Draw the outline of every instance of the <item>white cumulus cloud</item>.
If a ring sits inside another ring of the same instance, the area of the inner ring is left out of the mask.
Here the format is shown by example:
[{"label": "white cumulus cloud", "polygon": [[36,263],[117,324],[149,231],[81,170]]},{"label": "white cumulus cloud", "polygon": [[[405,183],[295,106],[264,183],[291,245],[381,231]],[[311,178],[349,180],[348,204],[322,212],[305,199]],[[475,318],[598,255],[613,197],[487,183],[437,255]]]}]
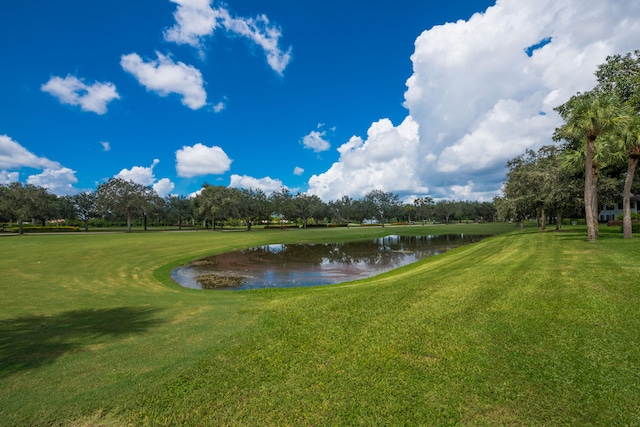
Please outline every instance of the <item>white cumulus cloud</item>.
[{"label": "white cumulus cloud", "polygon": [[77,193],[79,191],[72,186],[78,182],[78,180],[75,175],[75,171],[65,167],[54,169],[47,168],[41,174],[32,175],[27,178],[27,183],[30,184],[47,189],[50,192],[57,195],[68,195]]},{"label": "white cumulus cloud", "polygon": [[58,169],[62,167],[58,162],[52,161],[44,157],[39,157],[29,151],[13,139],[6,135],[0,135],[0,169],[19,169],[23,167],[28,167],[38,169],[46,169],[44,168]]},{"label": "white cumulus cloud", "polygon": [[329,150],[331,145],[326,139],[324,139],[326,135],[326,131],[312,131],[303,137],[302,142],[305,148],[313,150],[315,152],[321,152]]},{"label": "white cumulus cloud", "polygon": [[186,146],[176,151],[176,169],[178,176],[188,178],[196,176],[201,176],[213,174],[222,174],[229,170],[232,161],[227,155],[222,148],[215,146],[209,147],[197,142],[194,146]]},{"label": "white cumulus cloud", "polygon": [[174,14],[176,24],[164,32],[165,40],[181,44],[187,44],[199,49],[202,55],[204,51],[204,40],[212,35],[217,28],[221,28],[232,35],[244,37],[262,49],[267,57],[267,64],[280,75],[291,61],[291,47],[285,50],[280,48],[281,30],[275,25],[271,23],[266,15],[262,14],[255,18],[233,17],[229,10],[222,6],[212,7],[211,0],[170,0],[178,5],[177,9]]},{"label": "white cumulus cloud", "polygon": [[168,178],[163,178],[154,183],[152,187],[155,191],[160,197],[164,197],[170,194],[173,189],[175,188],[175,184]]},{"label": "white cumulus cloud", "polygon": [[8,184],[10,183],[19,181],[19,172],[11,172],[4,170],[0,170],[0,185]]},{"label": "white cumulus cloud", "polygon": [[377,189],[399,193],[406,195],[417,192],[421,195],[429,190],[420,185],[418,174],[420,166],[417,160],[417,153],[419,148],[417,124],[409,117],[396,127],[386,118],[372,124],[368,131],[367,141],[355,135],[347,142],[338,148],[340,158],[329,170],[321,174],[312,176],[309,181],[309,193],[314,194],[325,200],[335,200],[345,195],[360,197],[372,190]]},{"label": "white cumulus cloud", "polygon": [[296,166],[293,171],[294,175],[300,176],[301,175],[304,173],[304,169],[298,166]]},{"label": "white cumulus cloud", "polygon": [[139,184],[146,186],[151,186],[155,181],[153,170],[155,166],[159,163],[159,159],[154,159],[152,165],[148,167],[138,166],[134,166],[130,169],[122,169],[114,178],[121,178],[127,181],[132,181]]},{"label": "white cumulus cloud", "polygon": [[138,54],[134,53],[122,56],[120,63],[123,69],[133,75],[147,90],[152,91],[162,96],[167,96],[172,93],[182,96],[182,104],[194,110],[198,109],[206,105],[206,93],[201,72],[193,66],[187,65],[182,62],[174,62],[171,57],[156,52],[158,59],[145,62]]},{"label": "white cumulus cloud", "polygon": [[[74,171],[68,168],[64,167],[58,162],[50,160],[44,157],[39,157],[32,153],[7,135],[0,135],[0,184],[6,184],[19,181],[19,173],[15,169],[29,168],[42,170],[42,173],[30,175],[27,179],[27,183],[39,186],[45,188],[54,194],[61,195],[73,194],[78,191],[72,185],[78,182]],[[14,172],[9,170],[14,168]]]},{"label": "white cumulus cloud", "polygon": [[271,177],[255,178],[251,176],[232,174],[229,187],[235,188],[258,189],[263,191],[268,194],[279,190],[284,187],[286,188],[283,184],[281,180],[269,178]]},{"label": "white cumulus cloud", "polygon": [[121,99],[114,84],[109,82],[102,83],[97,81],[90,85],[86,84],[80,79],[70,74],[63,78],[57,76],[51,77],[49,81],[41,86],[42,91],[50,94],[55,97],[62,103],[76,106],[80,106],[83,111],[89,111],[101,115],[107,113],[107,104],[115,99]]},{"label": "white cumulus cloud", "polygon": [[149,187],[153,188],[160,197],[163,197],[167,195],[175,188],[175,184],[168,178],[163,178],[156,181],[154,170],[155,166],[159,163],[159,159],[154,159],[152,164],[148,167],[140,166],[134,166],[129,169],[122,169],[119,173],[115,175],[115,178],[121,178],[125,180],[130,181]]},{"label": "white cumulus cloud", "polygon": [[591,89],[595,83],[594,71],[609,55],[634,51],[640,38],[640,3],[630,0],[607,2],[596,0],[543,0],[532,2],[513,0],[497,0],[495,5],[469,19],[437,26],[423,32],[415,41],[415,50],[412,56],[413,73],[406,83],[405,106],[408,110],[408,120],[416,130],[416,138],[407,138],[407,132],[388,132],[382,144],[371,131],[383,121],[373,124],[366,142],[356,136],[339,148],[342,157],[326,173],[311,177],[309,184],[310,192],[331,199],[344,194],[355,196],[372,187],[418,194],[428,187],[432,197],[490,199],[498,192],[505,177],[505,163],[527,148],[535,149],[552,142],[551,135],[562,119],[552,110],[577,92]]}]

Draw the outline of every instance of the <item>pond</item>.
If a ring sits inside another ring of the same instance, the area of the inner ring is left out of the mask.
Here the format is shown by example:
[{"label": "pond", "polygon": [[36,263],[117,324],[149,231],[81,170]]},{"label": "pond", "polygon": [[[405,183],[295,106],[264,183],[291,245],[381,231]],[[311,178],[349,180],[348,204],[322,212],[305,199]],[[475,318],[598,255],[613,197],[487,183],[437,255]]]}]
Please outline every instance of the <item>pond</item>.
[{"label": "pond", "polygon": [[409,264],[426,257],[440,254],[455,247],[479,241],[487,236],[455,234],[441,235],[407,236],[392,235],[370,240],[334,243],[302,244],[275,244],[256,247],[222,254],[198,260],[173,270],[172,278],[182,286],[195,289],[231,289],[235,290],[298,287],[334,284],[370,277]]}]

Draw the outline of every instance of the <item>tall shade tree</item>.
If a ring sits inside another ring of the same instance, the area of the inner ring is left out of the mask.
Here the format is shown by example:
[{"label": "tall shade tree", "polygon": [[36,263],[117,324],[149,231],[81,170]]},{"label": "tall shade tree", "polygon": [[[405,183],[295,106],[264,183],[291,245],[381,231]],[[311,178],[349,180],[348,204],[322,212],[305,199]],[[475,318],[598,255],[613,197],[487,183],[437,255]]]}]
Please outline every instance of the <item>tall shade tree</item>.
[{"label": "tall shade tree", "polygon": [[454,201],[450,200],[440,200],[435,204],[434,208],[434,212],[437,218],[448,225],[451,218],[455,213],[457,209],[458,203]]},{"label": "tall shade tree", "polygon": [[70,200],[75,210],[77,217],[84,222],[85,231],[88,231],[88,224],[91,216],[95,214],[96,208],[96,192],[84,192],[70,196]]},{"label": "tall shade tree", "polygon": [[385,221],[390,214],[395,213],[403,206],[399,199],[398,195],[391,192],[387,192],[380,190],[372,190],[364,196],[365,203],[372,209],[372,213],[380,222],[384,228]]},{"label": "tall shade tree", "polygon": [[282,187],[281,189],[272,193],[269,198],[269,202],[271,207],[272,212],[271,213],[280,218],[280,224],[284,226],[284,219],[294,219],[295,214],[294,212],[292,200],[293,200],[293,196],[287,187]]},{"label": "tall shade tree", "polygon": [[267,195],[262,190],[246,189],[235,189],[236,199],[236,212],[245,222],[248,231],[251,231],[254,221],[268,217],[269,212]]},{"label": "tall shade tree", "polygon": [[623,232],[624,238],[632,238],[631,201],[632,191],[632,187],[636,170],[640,159],[640,117],[636,114],[632,114],[629,123],[609,138],[609,143],[612,147],[612,151],[617,154],[626,159],[627,164],[627,168],[625,176],[623,194]]},{"label": "tall shade tree", "polygon": [[198,209],[198,212],[206,219],[208,218],[212,220],[212,229],[216,230],[216,221],[224,219],[226,217],[230,216],[235,207],[236,199],[234,189],[222,186],[213,186],[208,184],[204,184],[201,192],[196,198],[194,202]]},{"label": "tall shade tree", "polygon": [[501,217],[517,219],[523,227],[524,218],[536,216],[540,217],[540,226],[544,230],[547,215],[556,217],[556,230],[560,230],[563,216],[567,212],[575,210],[578,203],[576,195],[577,179],[573,178],[562,166],[558,153],[558,148],[554,146],[544,146],[537,151],[529,150],[506,163],[509,170],[503,189],[504,197],[498,200]]},{"label": "tall shade tree", "polygon": [[612,94],[594,91],[573,96],[568,102],[554,109],[565,119],[565,124],[556,130],[556,137],[570,141],[577,141],[585,145],[585,180],[584,197],[588,239],[591,243],[598,238],[598,203],[597,198],[598,164],[595,158],[596,144],[600,142],[606,133],[612,131],[625,122],[628,118],[623,109],[620,100]]},{"label": "tall shade tree", "polygon": [[331,208],[335,215],[338,219],[346,222],[346,226],[349,227],[350,220],[354,211],[354,200],[345,194],[343,197],[335,201],[329,203]]},{"label": "tall shade tree", "polygon": [[426,220],[430,219],[434,213],[434,208],[435,204],[433,198],[426,196],[418,198],[414,201],[414,205],[416,208],[416,212],[417,216],[424,224]]},{"label": "tall shade tree", "polygon": [[607,57],[606,62],[598,66],[596,73],[598,81],[598,87],[601,91],[614,94],[629,110],[629,115],[634,118],[615,136],[611,139],[613,152],[620,154],[627,158],[627,169],[623,194],[623,232],[625,238],[632,238],[631,211],[630,207],[631,189],[640,154],[640,126],[638,122],[638,114],[640,114],[640,49],[625,55],[615,55]]},{"label": "tall shade tree", "polygon": [[111,214],[120,215],[126,217],[127,227],[127,232],[131,233],[131,219],[132,215],[145,215],[150,205],[157,196],[154,190],[141,184],[119,178],[112,178],[107,182],[100,185],[96,192],[96,207],[98,212],[105,214]]},{"label": "tall shade tree", "polygon": [[303,193],[297,193],[293,198],[291,202],[293,207],[293,212],[295,216],[301,218],[303,222],[303,228],[307,228],[307,225],[309,218],[313,218],[321,212],[324,206],[324,204],[318,196],[314,195],[310,195]]},{"label": "tall shade tree", "polygon": [[6,186],[4,191],[2,204],[6,216],[8,216],[13,220],[17,220],[19,225],[19,234],[24,235],[24,221],[32,219],[38,214],[38,209],[41,205],[40,201],[42,197],[48,193],[43,189],[30,184],[23,185],[17,181]]},{"label": "tall shade tree", "polygon": [[183,196],[169,195],[165,197],[165,215],[173,220],[177,221],[178,229],[181,230],[185,219],[189,218],[192,213],[192,201]]}]

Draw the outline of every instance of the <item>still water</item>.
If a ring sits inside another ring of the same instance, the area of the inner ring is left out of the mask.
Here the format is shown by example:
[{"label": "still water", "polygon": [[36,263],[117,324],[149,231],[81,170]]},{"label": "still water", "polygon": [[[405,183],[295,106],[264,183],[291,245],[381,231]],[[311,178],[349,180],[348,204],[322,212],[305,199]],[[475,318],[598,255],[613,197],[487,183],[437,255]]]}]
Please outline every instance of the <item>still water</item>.
[{"label": "still water", "polygon": [[414,262],[425,257],[437,255],[455,247],[479,241],[486,236],[471,236],[459,234],[448,235],[404,236],[392,235],[372,240],[321,244],[275,244],[262,246],[226,253],[195,261],[189,265],[177,268],[172,273],[172,278],[182,286],[202,290],[202,285],[196,278],[203,275],[216,275],[242,278],[240,286],[224,288],[237,290],[250,289],[298,287],[333,284],[367,278]]}]

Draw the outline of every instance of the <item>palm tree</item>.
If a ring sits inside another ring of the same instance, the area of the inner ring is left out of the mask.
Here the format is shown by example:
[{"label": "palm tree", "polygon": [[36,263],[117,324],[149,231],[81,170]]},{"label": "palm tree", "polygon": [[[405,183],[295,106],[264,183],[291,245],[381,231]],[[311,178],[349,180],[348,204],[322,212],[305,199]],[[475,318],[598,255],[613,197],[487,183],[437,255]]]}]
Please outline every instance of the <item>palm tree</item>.
[{"label": "palm tree", "polygon": [[629,112],[630,120],[617,134],[613,135],[609,139],[609,143],[613,152],[617,155],[623,157],[627,160],[627,169],[624,186],[623,197],[623,230],[624,238],[632,238],[631,203],[631,190],[635,173],[640,157],[640,117]]},{"label": "palm tree", "polygon": [[598,206],[597,199],[598,163],[595,157],[597,144],[603,135],[621,125],[628,117],[618,98],[612,94],[600,93],[593,91],[573,96],[566,104],[556,108],[566,123],[556,131],[558,136],[569,141],[577,141],[581,144],[585,144],[585,187],[584,191],[585,213],[587,225],[588,240],[591,242],[595,241],[598,235]]}]

